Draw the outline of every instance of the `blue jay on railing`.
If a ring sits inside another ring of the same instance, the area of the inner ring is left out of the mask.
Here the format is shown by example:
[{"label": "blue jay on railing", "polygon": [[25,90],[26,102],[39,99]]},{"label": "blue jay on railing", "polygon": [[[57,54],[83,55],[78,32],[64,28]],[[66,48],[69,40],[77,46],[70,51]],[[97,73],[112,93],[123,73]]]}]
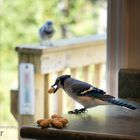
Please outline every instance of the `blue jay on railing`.
[{"label": "blue jay on railing", "polygon": [[65,89],[63,90],[72,98],[79,103],[85,107],[81,109],[76,109],[73,111],[69,111],[69,113],[74,114],[84,113],[85,112],[87,108],[93,107],[99,105],[113,104],[115,105],[122,106],[133,110],[137,109],[134,106],[121,101],[110,95],[105,93],[104,91],[93,86],[85,82],[77,80],[78,79],[71,78],[71,76],[69,75],[63,75],[59,77],[58,77],[55,82],[51,87],[51,88],[55,89],[53,90],[54,94],[59,88]]},{"label": "blue jay on railing", "polygon": [[49,44],[51,47],[52,45],[52,44],[50,40],[53,36],[55,31],[53,26],[53,22],[49,20],[47,21],[46,21],[44,25],[39,29],[39,34],[41,41],[41,45],[47,45],[45,44],[47,40]]}]

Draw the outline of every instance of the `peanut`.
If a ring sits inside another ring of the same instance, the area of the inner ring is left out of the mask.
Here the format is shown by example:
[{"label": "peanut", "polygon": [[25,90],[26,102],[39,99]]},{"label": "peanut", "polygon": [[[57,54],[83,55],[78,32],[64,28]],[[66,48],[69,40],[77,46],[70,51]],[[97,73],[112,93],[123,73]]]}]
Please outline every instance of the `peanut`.
[{"label": "peanut", "polygon": [[43,119],[45,120],[41,121],[39,125],[42,127],[46,127],[50,125],[52,123],[52,119]]},{"label": "peanut", "polygon": [[65,126],[68,122],[69,121],[65,118],[60,118],[59,121]]},{"label": "peanut", "polygon": [[54,92],[55,88],[53,87],[52,87],[48,89],[48,93],[50,93],[50,94]]},{"label": "peanut", "polygon": [[53,114],[53,116],[52,114],[50,119],[43,119],[37,120],[37,124],[43,128],[48,126],[51,125],[56,127],[57,128],[63,128],[68,122],[69,121],[65,118],[64,118],[57,114]]},{"label": "peanut", "polygon": [[54,119],[52,122],[52,125],[58,128],[63,128],[63,124],[59,121]]},{"label": "peanut", "polygon": [[55,114],[51,115],[52,120],[53,119],[56,118],[62,118],[60,115]]},{"label": "peanut", "polygon": [[65,118],[61,117],[57,118],[53,118],[53,120],[56,120],[62,123],[64,127],[68,122],[69,121]]},{"label": "peanut", "polygon": [[39,119],[38,121],[37,119],[37,124],[41,124],[39,123],[45,119]]}]

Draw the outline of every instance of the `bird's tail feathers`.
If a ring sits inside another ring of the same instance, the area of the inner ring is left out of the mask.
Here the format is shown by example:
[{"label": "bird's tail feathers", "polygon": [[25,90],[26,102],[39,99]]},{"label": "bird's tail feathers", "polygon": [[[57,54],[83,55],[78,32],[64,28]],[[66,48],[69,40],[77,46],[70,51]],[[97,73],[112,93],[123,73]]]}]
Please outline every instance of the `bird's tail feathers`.
[{"label": "bird's tail feathers", "polygon": [[113,99],[113,98],[107,101],[109,102],[109,103],[120,106],[128,108],[133,110],[138,109],[136,107],[132,105],[119,100]]}]

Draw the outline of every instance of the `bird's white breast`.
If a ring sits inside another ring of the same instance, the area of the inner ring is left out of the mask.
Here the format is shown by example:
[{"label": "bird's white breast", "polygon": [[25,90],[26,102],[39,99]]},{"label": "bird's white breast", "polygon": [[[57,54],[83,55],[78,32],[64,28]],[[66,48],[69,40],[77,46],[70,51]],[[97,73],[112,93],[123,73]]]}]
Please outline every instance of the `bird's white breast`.
[{"label": "bird's white breast", "polygon": [[104,105],[107,103],[103,101],[96,98],[92,98],[87,96],[80,96],[77,98],[77,102],[78,102],[83,105],[83,106],[87,108],[92,107],[99,105]]},{"label": "bird's white breast", "polygon": [[86,108],[93,107],[99,105],[103,105],[107,104],[107,103],[103,101],[96,98],[85,96],[75,96],[75,95],[70,93],[70,90],[68,93],[66,90],[67,95],[69,96],[82,105]]}]

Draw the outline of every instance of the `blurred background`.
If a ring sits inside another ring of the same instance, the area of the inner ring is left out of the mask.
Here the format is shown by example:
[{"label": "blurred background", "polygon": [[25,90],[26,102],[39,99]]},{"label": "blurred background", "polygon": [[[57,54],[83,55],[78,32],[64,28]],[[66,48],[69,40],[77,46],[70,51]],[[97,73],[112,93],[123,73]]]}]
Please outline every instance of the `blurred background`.
[{"label": "blurred background", "polygon": [[51,0],[53,1],[45,0],[15,0],[11,2],[11,0],[1,0],[0,3],[0,131],[4,130],[5,132],[3,137],[0,137],[0,139],[12,139],[16,140],[18,138],[17,129],[17,123],[10,111],[10,88],[17,88],[18,72],[18,63],[17,54],[15,51],[15,46],[22,44],[32,44],[37,43],[39,40],[38,34],[38,30],[46,20],[50,19],[53,20],[55,29],[56,31],[53,40],[56,40],[64,38],[71,38],[81,36],[101,34],[106,34],[107,4],[107,0]]}]

